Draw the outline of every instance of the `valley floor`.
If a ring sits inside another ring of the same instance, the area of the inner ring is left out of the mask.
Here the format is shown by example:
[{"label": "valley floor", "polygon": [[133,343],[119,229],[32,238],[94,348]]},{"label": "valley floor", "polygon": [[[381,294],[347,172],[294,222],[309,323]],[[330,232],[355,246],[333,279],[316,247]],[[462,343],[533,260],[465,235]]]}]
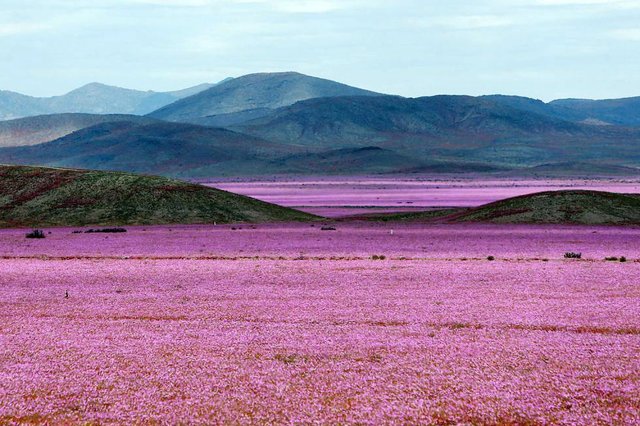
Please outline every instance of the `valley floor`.
[{"label": "valley floor", "polygon": [[[42,240],[26,240],[22,230],[0,230],[0,423],[295,423],[304,422],[337,423],[638,424],[640,419],[640,229],[606,227],[451,225],[386,225],[362,223],[336,223],[334,231],[322,231],[319,224],[132,227],[124,234],[72,234],[72,229],[51,229]],[[582,251],[583,260],[564,260],[566,251]],[[626,256],[626,263],[604,261],[605,256]]]},{"label": "valley floor", "polygon": [[466,174],[452,177],[402,175],[398,176],[352,176],[287,178],[281,177],[276,179],[211,181],[204,183],[211,186],[326,217],[339,217],[371,213],[424,211],[428,209],[454,207],[472,207],[516,196],[546,191],[586,189],[622,193],[640,193],[640,180],[636,177],[585,179],[504,179],[481,177]]}]

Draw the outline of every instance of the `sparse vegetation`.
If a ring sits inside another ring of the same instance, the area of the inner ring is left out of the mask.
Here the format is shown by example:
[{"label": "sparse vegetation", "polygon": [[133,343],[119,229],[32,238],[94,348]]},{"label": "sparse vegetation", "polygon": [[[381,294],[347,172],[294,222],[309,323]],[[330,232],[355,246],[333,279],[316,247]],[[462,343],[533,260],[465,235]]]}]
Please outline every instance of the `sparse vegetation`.
[{"label": "sparse vegetation", "polygon": [[0,227],[95,226],[118,226],[144,224],[259,222],[280,221],[296,221],[315,220],[315,216],[243,196],[188,182],[160,177],[138,175],[127,173],[20,166],[0,166]]},{"label": "sparse vegetation", "polygon": [[486,222],[510,224],[523,223],[557,224],[614,225],[629,225],[640,224],[640,197],[635,195],[585,190],[568,190],[564,191],[549,191],[509,198],[484,205],[459,214],[454,214],[447,218],[449,222]]},{"label": "sparse vegetation", "polygon": [[25,237],[31,239],[41,239],[45,238],[45,235],[43,231],[37,229],[27,233]]},{"label": "sparse vegetation", "polygon": [[89,229],[83,232],[86,233],[126,233],[128,229],[122,228],[103,228],[99,229]]},{"label": "sparse vegetation", "polygon": [[582,253],[576,252],[567,252],[564,254],[564,258],[567,259],[581,259],[582,257]]}]

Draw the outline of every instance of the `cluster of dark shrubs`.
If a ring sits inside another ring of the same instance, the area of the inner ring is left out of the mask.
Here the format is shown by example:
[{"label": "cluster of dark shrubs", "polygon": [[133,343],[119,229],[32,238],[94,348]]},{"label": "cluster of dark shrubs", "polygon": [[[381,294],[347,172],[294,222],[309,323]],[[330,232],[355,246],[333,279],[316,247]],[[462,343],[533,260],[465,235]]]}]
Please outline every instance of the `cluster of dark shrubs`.
[{"label": "cluster of dark shrubs", "polygon": [[495,257],[490,255],[490,256],[487,257],[487,260],[490,261],[494,261],[495,259]]},{"label": "cluster of dark shrubs", "polygon": [[103,228],[99,229],[89,229],[85,231],[79,231],[81,230],[73,231],[74,234],[85,233],[123,233],[128,231],[124,228]]},{"label": "cluster of dark shrubs", "polygon": [[564,254],[564,258],[569,259],[581,259],[582,257],[582,253],[571,252],[567,252]]},{"label": "cluster of dark shrubs", "polygon": [[329,226],[322,226],[321,229],[321,231],[335,231],[336,229],[335,227]]},{"label": "cluster of dark shrubs", "polygon": [[37,230],[32,230],[31,232],[27,233],[25,237],[27,238],[36,239],[40,239],[45,238],[45,235],[43,231],[39,230],[35,229]]},{"label": "cluster of dark shrubs", "polygon": [[371,258],[373,260],[385,260],[386,258],[386,256],[384,255],[372,255]]},{"label": "cluster of dark shrubs", "polygon": [[124,233],[128,231],[124,228],[103,228],[101,229],[90,229],[83,232],[87,233]]},{"label": "cluster of dark shrubs", "polygon": [[627,261],[626,257],[624,256],[620,256],[622,257],[606,257],[605,260],[608,261],[618,261],[623,263]]}]

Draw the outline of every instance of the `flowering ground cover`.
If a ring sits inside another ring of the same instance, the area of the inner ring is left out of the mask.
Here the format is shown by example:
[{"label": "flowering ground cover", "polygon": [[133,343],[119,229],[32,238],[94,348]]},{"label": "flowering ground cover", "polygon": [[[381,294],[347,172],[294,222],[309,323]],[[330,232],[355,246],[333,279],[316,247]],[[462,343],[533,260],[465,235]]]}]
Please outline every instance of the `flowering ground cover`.
[{"label": "flowering ground cover", "polygon": [[552,190],[585,189],[623,193],[640,193],[640,183],[637,178],[588,180],[580,179],[530,180],[524,179],[516,180],[510,179],[464,178],[444,180],[440,178],[417,178],[413,176],[388,178],[382,177],[352,177],[285,179],[266,181],[228,181],[208,182],[207,185],[260,199],[264,201],[295,208],[325,217],[338,217],[368,213],[395,212],[423,210],[427,207],[472,207],[516,196]]},{"label": "flowering ground cover", "polygon": [[437,259],[484,258],[490,255],[508,258],[558,258],[568,251],[582,252],[585,258],[600,260],[608,256],[625,256],[629,258],[640,258],[640,228],[636,227],[462,224],[430,225],[395,223],[351,222],[329,223],[336,231],[323,231],[322,222],[307,224],[217,225],[126,227],[129,232],[118,234],[89,234],[72,232],[88,228],[54,228],[45,231],[47,238],[40,240],[25,239],[26,229],[0,229],[0,258],[20,256],[33,257],[94,257],[98,256],[127,257],[249,257],[294,258],[301,255],[318,257],[349,256],[369,257],[374,254],[398,257]]},{"label": "flowering ground cover", "polygon": [[[20,230],[0,230],[0,424],[25,423],[71,424],[78,423],[332,423],[639,424],[640,420],[640,234],[639,228],[531,226],[429,226],[338,223],[334,232],[304,225],[217,226],[130,228],[122,234],[71,234],[72,229],[46,229],[46,239],[28,241]],[[583,260],[563,260],[565,251],[582,251]],[[626,263],[604,261],[605,256],[625,255]]]}]

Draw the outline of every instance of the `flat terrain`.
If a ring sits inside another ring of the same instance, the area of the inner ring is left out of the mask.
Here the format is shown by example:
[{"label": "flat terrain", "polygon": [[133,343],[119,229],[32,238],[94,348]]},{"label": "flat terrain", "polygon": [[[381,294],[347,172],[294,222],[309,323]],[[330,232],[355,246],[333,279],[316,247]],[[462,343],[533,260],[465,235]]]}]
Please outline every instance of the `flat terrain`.
[{"label": "flat terrain", "polygon": [[205,183],[210,186],[253,197],[269,202],[300,209],[307,212],[327,217],[341,217],[366,213],[407,212],[422,211],[426,208],[473,207],[507,198],[544,191],[573,190],[581,189],[625,193],[640,193],[640,180],[636,178],[528,180],[496,179],[477,177],[451,177],[447,180],[437,177],[408,176],[390,177],[336,177],[242,181],[218,181]]},{"label": "flat terrain", "polygon": [[[640,422],[640,228],[489,225],[418,225],[338,223],[335,231],[320,231],[320,224],[131,227],[123,234],[73,234],[70,228],[50,229],[43,240],[26,240],[22,230],[0,230],[0,423],[253,423],[296,422],[552,424],[636,424]],[[564,260],[565,251],[582,251],[584,260]],[[626,263],[605,261],[605,256],[626,256]]]}]

